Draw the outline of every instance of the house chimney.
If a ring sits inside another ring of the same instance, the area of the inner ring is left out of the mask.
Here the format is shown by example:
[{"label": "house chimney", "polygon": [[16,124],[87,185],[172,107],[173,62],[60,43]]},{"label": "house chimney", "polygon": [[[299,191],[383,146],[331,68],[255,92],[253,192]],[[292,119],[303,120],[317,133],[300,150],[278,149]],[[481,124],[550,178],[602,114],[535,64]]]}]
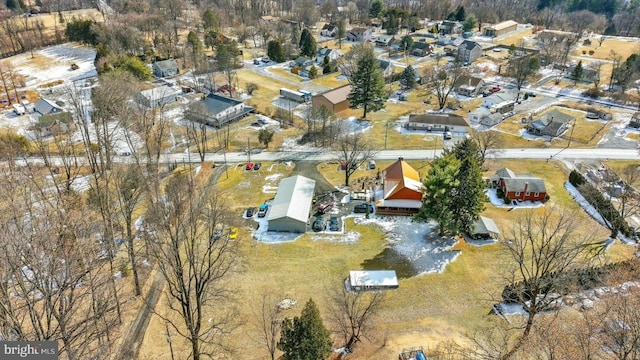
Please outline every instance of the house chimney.
[{"label": "house chimney", "polygon": [[524,189],[524,191],[523,191],[525,194],[526,195],[528,188],[528,182],[525,182]]}]

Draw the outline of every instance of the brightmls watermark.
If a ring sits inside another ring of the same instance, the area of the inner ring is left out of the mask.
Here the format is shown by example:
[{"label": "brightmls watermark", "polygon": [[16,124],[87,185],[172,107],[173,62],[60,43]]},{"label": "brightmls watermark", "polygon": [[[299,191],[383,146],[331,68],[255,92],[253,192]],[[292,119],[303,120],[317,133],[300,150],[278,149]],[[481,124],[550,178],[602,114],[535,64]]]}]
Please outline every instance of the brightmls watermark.
[{"label": "brightmls watermark", "polygon": [[58,345],[57,341],[0,341],[0,360],[20,360],[24,359],[31,360],[58,360]]}]

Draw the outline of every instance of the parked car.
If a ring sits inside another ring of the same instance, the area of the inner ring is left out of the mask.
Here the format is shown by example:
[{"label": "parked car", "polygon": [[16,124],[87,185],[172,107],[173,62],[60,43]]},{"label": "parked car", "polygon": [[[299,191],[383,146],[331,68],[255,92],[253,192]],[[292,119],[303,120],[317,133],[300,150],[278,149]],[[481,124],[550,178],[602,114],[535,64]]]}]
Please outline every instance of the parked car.
[{"label": "parked car", "polygon": [[593,112],[587,112],[586,117],[588,119],[597,119],[599,118],[597,113]]},{"label": "parked car", "polygon": [[261,218],[265,217],[268,209],[268,205],[266,204],[262,204],[259,208],[259,209],[257,214],[259,218]]},{"label": "parked car", "polygon": [[213,234],[211,239],[210,242],[213,242],[220,239],[222,236],[222,229],[216,229]]},{"label": "parked car", "polygon": [[255,210],[253,207],[249,207],[251,208],[247,208],[245,214],[246,217],[249,218],[253,217]]},{"label": "parked car", "polygon": [[334,215],[330,217],[329,224],[329,229],[332,231],[339,231],[339,228],[338,217]]},{"label": "parked car", "polygon": [[537,95],[536,93],[532,92],[528,92],[525,94],[529,97],[536,97]]},{"label": "parked car", "polygon": [[229,239],[236,239],[238,234],[238,228],[236,227],[231,227],[229,233]]},{"label": "parked car", "polygon": [[256,120],[256,122],[262,125],[266,125],[268,123],[263,119],[260,118]]},{"label": "parked car", "polygon": [[319,232],[325,230],[325,226],[324,219],[322,216],[318,216],[312,225],[312,230],[316,232]]},{"label": "parked car", "polygon": [[502,89],[498,86],[494,86],[492,87],[488,90],[492,93],[498,92]]},{"label": "parked car", "polygon": [[376,164],[375,160],[370,160],[368,164],[368,168],[371,170],[372,170],[376,168]]},{"label": "parked car", "polygon": [[254,170],[259,170],[261,168],[261,164],[262,163],[258,162],[254,164],[253,169]]},{"label": "parked car", "polygon": [[254,59],[253,61],[254,65],[260,65],[261,63],[259,59]]},{"label": "parked car", "polygon": [[260,127],[262,126],[259,122],[255,121],[257,122],[254,122],[250,125],[256,127]]},{"label": "parked car", "polygon": [[318,205],[318,212],[322,213],[323,214],[327,212],[336,205],[335,204],[334,202],[325,202]]},{"label": "parked car", "polygon": [[245,170],[252,170],[254,168],[254,164],[250,162],[247,162],[245,168]]},{"label": "parked car", "polygon": [[374,209],[373,205],[365,203],[361,203],[354,206],[354,213],[367,213],[367,210],[369,213],[373,213]]},{"label": "parked car", "polygon": [[262,62],[267,63],[269,63],[271,60],[267,57],[263,57],[262,60]]},{"label": "parked car", "polygon": [[443,136],[444,140],[448,140],[452,139],[452,133],[448,131],[444,132]]}]

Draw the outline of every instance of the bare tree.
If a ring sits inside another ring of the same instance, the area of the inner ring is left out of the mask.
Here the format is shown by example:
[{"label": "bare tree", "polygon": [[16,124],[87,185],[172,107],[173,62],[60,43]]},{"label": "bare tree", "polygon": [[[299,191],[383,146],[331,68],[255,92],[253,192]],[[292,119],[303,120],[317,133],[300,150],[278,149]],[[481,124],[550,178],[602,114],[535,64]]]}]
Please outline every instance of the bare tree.
[{"label": "bare tree", "polygon": [[501,134],[496,131],[489,130],[481,131],[472,129],[470,133],[471,139],[475,142],[478,147],[481,156],[482,164],[488,156],[497,152],[499,147],[502,145],[502,139]]},{"label": "bare tree", "polygon": [[454,85],[463,74],[467,73],[462,67],[461,61],[457,58],[453,63],[445,65],[443,68],[435,67],[426,71],[424,77],[426,78],[427,88],[434,92],[438,100],[438,109],[441,110],[445,108],[449,95],[454,90]]},{"label": "bare tree", "polygon": [[191,171],[180,174],[174,174],[167,182],[163,196],[153,198],[145,216],[152,231],[149,243],[154,257],[166,281],[166,293],[170,315],[157,314],[169,323],[179,335],[189,342],[191,349],[191,358],[197,360],[207,356],[214,358],[225,350],[224,339],[235,327],[237,320],[232,300],[233,290],[228,284],[221,284],[236,267],[237,259],[235,252],[234,242],[229,239],[228,234],[220,234],[219,230],[225,226],[224,219],[225,212],[222,202],[211,187],[202,188],[197,185]]},{"label": "bare tree", "polygon": [[368,336],[372,329],[375,318],[383,305],[384,297],[384,293],[380,291],[369,292],[365,291],[352,292],[347,290],[345,286],[340,285],[339,289],[335,289],[331,297],[331,321],[335,328],[335,332],[342,336],[346,349],[351,350],[355,344]]},{"label": "bare tree", "polygon": [[275,353],[277,350],[277,345],[281,329],[282,320],[279,315],[279,309],[276,303],[276,298],[267,294],[263,294],[260,304],[261,306],[256,316],[260,321],[259,326],[259,334],[260,342],[269,353],[271,360],[275,360]]},{"label": "bare tree", "polygon": [[605,29],[607,22],[606,18],[602,15],[598,15],[588,10],[581,10],[573,12],[567,14],[567,24],[571,30],[575,33],[576,41],[577,41],[583,36],[586,31],[594,31],[601,33]]},{"label": "bare tree", "polygon": [[364,137],[357,134],[344,133],[337,141],[335,146],[338,154],[338,160],[344,165],[345,179],[345,186],[349,186],[349,178],[358,168],[374,157],[376,153]]},{"label": "bare tree", "polygon": [[511,265],[507,276],[509,300],[522,304],[527,314],[526,322],[516,341],[507,352],[502,355],[501,359],[509,359],[522,348],[529,336],[534,325],[534,320],[538,314],[555,306],[554,302],[559,298],[555,292],[557,284],[557,275],[576,267],[578,263],[586,259],[587,251],[587,246],[593,243],[594,233],[580,234],[575,231],[579,228],[578,217],[572,213],[551,208],[546,208],[542,214],[528,211],[518,219],[510,231],[501,242],[509,255]]},{"label": "bare tree", "polygon": [[636,189],[640,184],[640,167],[636,164],[626,165],[617,175],[623,181],[622,192],[615,197],[620,201],[613,201],[612,203],[618,210],[622,218],[627,219],[630,217],[637,215],[640,208],[640,193]]},{"label": "bare tree", "polygon": [[[186,128],[188,143],[195,145],[198,154],[201,162],[204,162],[208,147],[208,135],[207,137],[208,130],[205,121],[185,120],[188,121]],[[194,112],[200,115],[199,117],[206,118],[207,110],[203,102],[198,102],[193,104],[189,111]]]},{"label": "bare tree", "polygon": [[636,288],[630,288],[628,293],[619,292],[608,296],[605,301],[604,310],[598,314],[601,320],[602,325],[596,336],[602,349],[604,350],[601,358],[621,360],[630,359],[636,359],[640,358],[640,291]]},{"label": "bare tree", "polygon": [[518,101],[520,94],[521,88],[528,80],[532,76],[537,72],[540,66],[538,58],[525,55],[521,56],[515,56],[509,60],[508,67],[508,75],[514,78],[517,90],[516,102]]}]

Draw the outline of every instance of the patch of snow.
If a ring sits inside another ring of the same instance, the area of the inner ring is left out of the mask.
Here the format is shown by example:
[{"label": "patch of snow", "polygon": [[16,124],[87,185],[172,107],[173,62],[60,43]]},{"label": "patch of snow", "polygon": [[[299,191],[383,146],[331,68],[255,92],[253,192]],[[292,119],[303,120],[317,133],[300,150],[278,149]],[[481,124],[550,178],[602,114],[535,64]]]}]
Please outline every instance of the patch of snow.
[{"label": "patch of snow", "polygon": [[517,205],[509,204],[505,204],[503,200],[497,196],[496,189],[488,189],[484,191],[488,197],[491,203],[495,206],[501,208],[535,208],[540,207],[545,205],[541,202],[527,201],[517,202]]},{"label": "patch of snow", "polygon": [[264,178],[267,181],[277,181],[281,176],[282,178],[283,174],[276,173],[278,174],[273,174],[269,175]]},{"label": "patch of snow", "polygon": [[277,192],[278,186],[263,185],[262,190],[263,193],[268,194],[274,194]]},{"label": "patch of snow", "polygon": [[198,175],[201,170],[201,166],[199,166],[201,165],[197,166],[195,170],[195,174]]},{"label": "patch of snow", "polygon": [[504,315],[520,315],[524,316],[528,315],[528,312],[524,309],[523,305],[516,303],[508,303],[502,302],[495,305],[494,306],[499,313],[499,314]]},{"label": "patch of snow", "polygon": [[341,200],[341,204],[346,204],[350,203],[351,199],[351,198],[350,194],[346,194]]},{"label": "patch of snow", "polygon": [[75,192],[80,193],[84,192],[90,188],[90,182],[91,176],[89,175],[85,175],[87,176],[82,176],[74,178],[71,184],[71,187]]},{"label": "patch of snow", "polygon": [[564,185],[565,188],[579,205],[595,220],[603,226],[608,227],[608,223],[602,216],[581,194],[575,186],[568,181],[566,181]]},{"label": "patch of snow", "polygon": [[282,243],[291,242],[297,240],[302,234],[297,233],[275,232],[268,232],[268,222],[267,217],[260,218],[256,216],[254,219],[258,224],[258,228],[254,231],[253,236],[255,240],[265,243],[275,244]]}]

